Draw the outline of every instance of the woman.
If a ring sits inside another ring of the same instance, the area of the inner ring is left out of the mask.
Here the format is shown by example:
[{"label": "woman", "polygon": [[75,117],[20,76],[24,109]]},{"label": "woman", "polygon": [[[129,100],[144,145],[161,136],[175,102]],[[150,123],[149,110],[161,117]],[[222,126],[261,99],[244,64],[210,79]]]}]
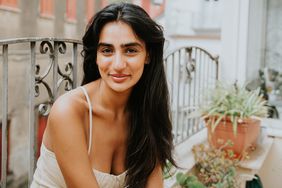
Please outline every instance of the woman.
[{"label": "woman", "polygon": [[77,88],[58,98],[51,110],[43,140],[40,157],[38,161],[32,187],[48,187],[117,188],[122,187],[145,188],[163,188],[162,169],[167,161],[174,163],[172,156],[172,142],[171,123],[169,115],[168,92],[163,63],[163,51],[164,39],[161,27],[154,22],[141,7],[131,4],[121,3],[109,5],[96,14],[88,26],[83,38],[84,72],[82,87]]}]

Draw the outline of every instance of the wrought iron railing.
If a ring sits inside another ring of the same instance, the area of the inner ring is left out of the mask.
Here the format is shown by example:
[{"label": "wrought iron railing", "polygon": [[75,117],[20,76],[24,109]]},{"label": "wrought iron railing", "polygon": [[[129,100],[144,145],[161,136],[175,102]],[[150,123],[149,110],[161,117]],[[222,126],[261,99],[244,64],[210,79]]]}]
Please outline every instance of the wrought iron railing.
[{"label": "wrought iron railing", "polygon": [[171,102],[171,106],[174,138],[174,143],[178,144],[182,142],[199,131],[204,127],[200,120],[199,107],[209,100],[207,93],[211,88],[215,87],[218,76],[218,58],[216,55],[215,57],[205,50],[201,48],[193,46],[194,47],[183,47],[169,54],[165,59],[165,64]]},{"label": "wrought iron railing", "polygon": [[[78,49],[81,44],[81,41],[75,40],[52,38],[20,38],[22,39],[1,40],[0,45],[2,48],[2,101],[2,145],[1,178],[1,187],[4,188],[7,186],[7,138],[8,132],[7,133],[8,112],[8,77],[8,64],[10,64],[9,57],[9,49],[12,48],[14,52],[24,52],[19,54],[29,55],[29,71],[28,90],[29,128],[29,165],[28,174],[29,184],[31,182],[35,168],[36,158],[36,123],[34,106],[39,106],[38,112],[43,115],[47,115],[51,105],[59,94],[61,90],[69,90],[77,86],[78,58]],[[68,47],[71,48],[71,61],[61,66],[59,62],[59,57],[63,55],[68,55],[67,51]],[[41,101],[46,101],[39,105],[35,103],[35,98],[40,98],[41,93],[46,93],[47,93],[47,97],[41,97]],[[43,56],[45,55],[42,60],[38,60],[37,56]],[[62,83],[65,83],[65,87],[60,90]],[[14,48],[14,44],[19,46]],[[44,92],[39,91],[44,89]],[[64,71],[62,68],[64,65]]]},{"label": "wrought iron railing", "polygon": [[[9,92],[14,92],[9,89],[8,78],[8,74],[12,67],[8,68],[13,60],[10,57],[13,53],[19,56],[24,55],[28,66],[28,94],[26,99],[28,108],[28,129],[29,145],[28,184],[30,184],[32,179],[36,164],[37,142],[36,138],[37,122],[35,115],[37,112],[43,115],[48,115],[51,106],[56,98],[62,93],[78,86],[79,76],[79,62],[81,46],[81,41],[75,40],[52,38],[21,38],[23,39],[0,40],[0,50],[2,46],[2,53],[0,53],[0,74],[2,74],[2,102],[2,136],[1,187],[6,188],[7,184],[7,156],[8,121],[9,115],[8,110]],[[200,103],[206,100],[203,94],[207,89],[215,86],[215,83],[218,78],[218,58],[213,56],[206,51],[198,47],[187,47],[176,50],[165,58],[165,64],[168,83],[170,92],[174,139],[175,144],[178,144],[197,132],[203,127],[199,122],[199,117],[197,113]],[[13,46],[19,46],[14,48]]]}]

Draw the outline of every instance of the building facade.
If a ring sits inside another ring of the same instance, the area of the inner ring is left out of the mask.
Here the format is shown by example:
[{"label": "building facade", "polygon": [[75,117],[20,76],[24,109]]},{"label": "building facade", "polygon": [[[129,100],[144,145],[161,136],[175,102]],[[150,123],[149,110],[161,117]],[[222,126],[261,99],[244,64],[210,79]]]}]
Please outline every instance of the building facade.
[{"label": "building facade", "polygon": [[178,48],[185,46],[196,46],[201,47],[216,55],[219,55],[221,48],[221,33],[222,11],[223,1],[217,0],[201,0],[197,1],[191,0],[170,0],[172,1],[167,1],[165,9],[164,23],[165,33],[167,41],[165,48],[166,52],[168,53]]},{"label": "building facade", "polygon": [[[81,40],[88,22],[96,11],[113,2],[117,2],[117,0],[25,0],[0,0],[0,40],[15,38],[38,37],[46,37],[65,38]],[[18,182],[17,186],[27,179],[29,153],[28,152],[29,143],[28,108],[28,90],[29,64],[30,60],[28,54],[29,46],[15,45],[9,45],[9,82],[9,86],[8,116],[8,180],[11,182]],[[128,2],[137,4],[143,7],[153,18],[157,18],[164,13],[165,1],[155,2],[148,0],[134,0]],[[46,121],[46,117],[37,114],[36,118],[37,124],[37,138],[40,142]],[[49,60],[48,54],[41,54],[37,50],[37,62],[44,68]],[[71,56],[67,50],[65,55],[58,60],[61,62],[72,62]],[[36,109],[41,102],[45,100],[46,94],[35,101]],[[3,56],[1,47],[0,58],[0,76],[2,81],[2,60]],[[2,128],[1,112],[0,109],[0,124]],[[2,82],[0,84],[1,91],[0,96],[2,96]],[[2,98],[0,98],[0,106],[3,104]]]}]

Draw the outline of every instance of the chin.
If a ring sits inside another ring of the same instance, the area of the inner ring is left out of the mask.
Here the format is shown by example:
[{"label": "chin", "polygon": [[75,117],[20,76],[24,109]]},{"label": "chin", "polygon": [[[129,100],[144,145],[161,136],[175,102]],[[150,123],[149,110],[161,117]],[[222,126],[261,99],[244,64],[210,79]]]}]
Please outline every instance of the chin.
[{"label": "chin", "polygon": [[112,90],[118,93],[122,93],[126,92],[131,91],[134,85],[130,84],[118,84],[114,83],[110,85],[109,85]]}]

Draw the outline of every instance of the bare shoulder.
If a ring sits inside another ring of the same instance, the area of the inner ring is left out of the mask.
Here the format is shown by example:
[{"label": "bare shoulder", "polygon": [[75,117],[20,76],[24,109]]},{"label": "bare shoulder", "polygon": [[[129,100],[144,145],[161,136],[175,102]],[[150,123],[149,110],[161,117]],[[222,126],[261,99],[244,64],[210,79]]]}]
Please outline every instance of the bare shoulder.
[{"label": "bare shoulder", "polygon": [[83,94],[79,88],[77,88],[59,97],[55,102],[52,107],[49,115],[48,120],[46,131],[46,139],[47,144],[53,148],[52,142],[56,142],[57,139],[64,138],[70,136],[74,134],[81,133],[79,137],[84,137],[85,130],[84,121],[85,112],[88,108],[86,103],[83,97]]},{"label": "bare shoulder", "polygon": [[64,177],[67,187],[98,187],[92,168],[89,158],[86,132],[85,119],[85,115],[88,107],[81,89],[75,89],[58,98],[55,103],[54,103],[49,116],[46,130],[44,134],[45,138],[44,140],[45,144],[49,142],[49,149],[54,152],[57,161],[61,171]]},{"label": "bare shoulder", "polygon": [[[53,105],[50,114],[50,118],[55,117],[61,119],[59,118],[64,118],[66,116],[70,113],[72,114],[74,113],[78,116],[85,111],[85,100],[83,99],[83,95],[81,91],[81,89],[77,88],[75,89],[70,91],[64,94],[57,99]],[[64,115],[64,117],[61,116]]]}]

